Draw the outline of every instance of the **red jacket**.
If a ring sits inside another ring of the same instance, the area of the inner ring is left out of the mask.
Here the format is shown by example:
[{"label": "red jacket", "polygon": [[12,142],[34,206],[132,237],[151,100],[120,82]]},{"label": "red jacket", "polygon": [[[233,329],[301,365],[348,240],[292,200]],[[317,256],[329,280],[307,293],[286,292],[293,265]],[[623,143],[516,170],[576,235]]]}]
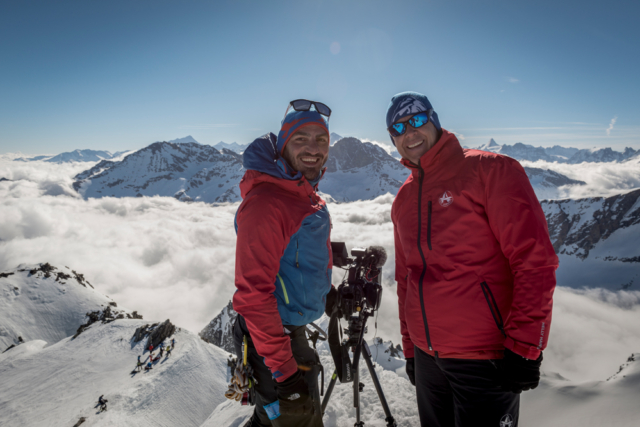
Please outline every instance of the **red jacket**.
[{"label": "red jacket", "polygon": [[240,183],[242,202],[236,214],[237,243],[236,252],[235,283],[237,290],[233,298],[233,308],[244,318],[256,350],[277,381],[281,382],[297,371],[298,367],[291,349],[290,338],[284,332],[283,325],[296,326],[305,325],[318,319],[324,312],[327,294],[331,287],[332,259],[330,239],[331,222],[326,204],[317,193],[317,188],[299,173],[293,178],[273,163],[272,159],[275,135],[271,134],[254,141],[244,154],[244,164],[248,169]]},{"label": "red jacket", "polygon": [[396,196],[391,213],[394,227],[400,323],[405,357],[414,357],[414,344],[429,354],[447,358],[488,359],[501,358],[505,347],[528,359],[536,359],[546,346],[549,333],[555,277],[558,260],[550,241],[545,217],[524,170],[516,160],[497,154],[462,148],[454,135],[443,129],[443,134],[435,146],[421,157],[419,167],[406,160],[401,161],[412,172]]}]

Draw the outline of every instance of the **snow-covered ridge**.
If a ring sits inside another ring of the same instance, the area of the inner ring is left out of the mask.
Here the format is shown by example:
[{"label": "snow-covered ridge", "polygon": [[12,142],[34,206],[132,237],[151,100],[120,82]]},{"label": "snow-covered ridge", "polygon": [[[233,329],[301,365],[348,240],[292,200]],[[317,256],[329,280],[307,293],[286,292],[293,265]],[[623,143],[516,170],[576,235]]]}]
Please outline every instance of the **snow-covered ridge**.
[{"label": "snow-covered ridge", "polygon": [[521,143],[517,143],[513,145],[501,145],[496,143],[492,138],[488,143],[480,146],[476,149],[502,154],[520,160],[524,160],[533,161],[542,160],[550,162],[577,164],[585,162],[589,163],[600,162],[618,162],[625,161],[640,155],[640,150],[635,150],[629,147],[625,148],[624,152],[615,151],[610,148],[579,149],[570,147],[555,146],[551,147],[535,147],[531,145]]},{"label": "snow-covered ridge", "polygon": [[117,306],[116,302],[94,290],[92,285],[79,273],[67,267],[57,268],[47,263],[37,265],[21,265],[12,270],[0,272],[0,352],[6,350],[10,346],[33,340],[42,340],[50,345],[75,334],[80,326],[88,322],[90,313],[100,312],[101,317],[106,309],[112,318],[134,318],[138,314]]},{"label": "snow-covered ridge", "polygon": [[224,149],[227,149],[232,151],[238,154],[242,154],[245,151],[249,144],[244,144],[242,145],[235,142],[229,144],[222,141],[212,146],[215,148],[221,151]]},{"label": "snow-covered ridge", "polygon": [[243,174],[241,156],[232,151],[224,149],[220,151],[210,146],[192,142],[183,143],[157,142],[131,154],[119,162],[102,161],[90,169],[75,176],[74,187],[86,198],[92,197],[97,198],[108,196],[115,197],[134,197],[158,195],[175,197],[183,201],[230,202],[240,199],[237,185]]},{"label": "snow-covered ridge", "polygon": [[77,149],[73,151],[61,153],[53,156],[47,155],[43,155],[31,157],[23,157],[15,158],[14,161],[30,162],[31,161],[44,161],[52,163],[86,162],[93,162],[117,158],[130,151],[121,151],[113,153],[105,150]]},{"label": "snow-covered ridge", "polygon": [[640,239],[640,189],[607,198],[600,197],[570,200],[542,200],[541,204],[547,220],[550,235],[554,248],[560,259],[560,267],[556,273],[559,282],[572,287],[602,287],[613,290],[627,289],[638,290],[640,285],[640,247],[637,243]]}]

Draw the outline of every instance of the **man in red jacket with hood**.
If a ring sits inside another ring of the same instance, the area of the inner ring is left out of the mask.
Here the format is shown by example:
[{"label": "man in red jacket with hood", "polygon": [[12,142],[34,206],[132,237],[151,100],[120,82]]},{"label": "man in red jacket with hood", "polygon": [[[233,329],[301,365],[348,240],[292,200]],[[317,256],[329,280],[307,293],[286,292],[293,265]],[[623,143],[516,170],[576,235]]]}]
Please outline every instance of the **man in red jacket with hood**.
[{"label": "man in red jacket with hood", "polygon": [[247,427],[322,427],[322,416],[317,381],[319,370],[319,359],[306,340],[305,325],[320,318],[325,309],[326,297],[331,288],[332,256],[330,240],[331,223],[326,204],[318,194],[317,189],[328,157],[330,138],[328,123],[331,110],[325,104],[307,100],[295,100],[289,104],[277,136],[271,133],[257,139],[243,152],[243,164],[247,171],[239,184],[243,201],[238,209],[235,220],[237,235],[235,283],[237,290],[233,298],[233,306],[238,315],[234,328],[234,342],[238,356],[242,357],[243,347],[247,348],[247,358],[255,379],[256,409]]},{"label": "man in red jacket with hood", "polygon": [[403,92],[393,97],[387,111],[387,126],[393,142],[411,173],[395,198],[391,214],[394,228],[400,323],[408,376],[416,388],[420,418],[423,426],[461,427],[472,426],[517,427],[520,392],[538,386],[542,356],[549,334],[555,277],[558,260],[550,241],[545,217],[524,170],[516,160],[497,154],[462,148],[454,135],[441,127],[437,116],[426,96],[413,92]]}]

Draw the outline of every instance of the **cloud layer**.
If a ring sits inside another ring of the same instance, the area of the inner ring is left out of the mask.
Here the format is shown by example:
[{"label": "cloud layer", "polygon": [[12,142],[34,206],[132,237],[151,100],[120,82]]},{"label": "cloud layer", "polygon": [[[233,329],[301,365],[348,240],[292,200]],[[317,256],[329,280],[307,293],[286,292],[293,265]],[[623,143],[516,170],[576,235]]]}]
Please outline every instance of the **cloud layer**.
[{"label": "cloud layer", "polygon": [[532,162],[528,161],[521,161],[521,165],[545,169],[549,169],[576,180],[584,181],[588,185],[578,186],[567,186],[559,188],[557,198],[578,198],[602,196],[607,197],[627,192],[640,187],[640,157],[621,163],[593,163],[571,164],[552,163],[543,161]]}]

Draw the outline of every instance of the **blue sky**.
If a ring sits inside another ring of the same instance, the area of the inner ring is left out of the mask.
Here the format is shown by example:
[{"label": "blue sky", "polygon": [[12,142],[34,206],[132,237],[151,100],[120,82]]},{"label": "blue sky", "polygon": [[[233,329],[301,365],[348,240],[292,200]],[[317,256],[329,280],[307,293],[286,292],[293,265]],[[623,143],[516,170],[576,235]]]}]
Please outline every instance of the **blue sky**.
[{"label": "blue sky", "polygon": [[395,93],[409,89],[427,94],[438,113],[443,127],[459,134],[463,144],[474,147],[493,138],[501,144],[520,142],[545,146],[640,148],[640,58],[638,54],[640,2],[550,1],[304,1],[29,1],[7,0],[0,3],[0,152],[55,153],[81,148],[117,150],[142,148],[150,143],[191,135],[202,143],[232,142],[247,143],[268,131],[277,132],[288,102],[299,97],[323,101],[333,109],[330,129],[342,135],[389,142],[384,119],[389,100]]}]

